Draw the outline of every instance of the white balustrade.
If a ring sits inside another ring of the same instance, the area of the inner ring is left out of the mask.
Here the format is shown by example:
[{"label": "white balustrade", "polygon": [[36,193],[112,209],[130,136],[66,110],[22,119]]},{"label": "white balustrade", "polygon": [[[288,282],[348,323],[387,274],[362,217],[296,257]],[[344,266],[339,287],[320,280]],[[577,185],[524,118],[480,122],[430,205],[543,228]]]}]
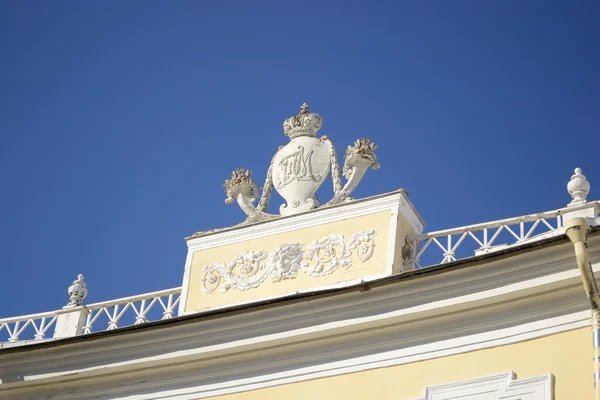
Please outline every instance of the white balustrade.
[{"label": "white balustrade", "polygon": [[93,332],[96,327],[96,331],[100,330],[111,330],[130,325],[135,325],[147,322],[172,318],[175,313],[176,308],[180,301],[181,287],[165,290],[134,296],[103,302],[91,304],[86,306],[89,311],[83,331],[84,335]]},{"label": "white balustrade", "polygon": [[[47,312],[27,315],[16,317],[0,319],[0,343],[5,342],[13,343],[25,340],[32,340],[39,341],[46,338],[48,330],[54,326],[57,318],[56,312]],[[52,337],[52,331],[50,331],[50,337]]]},{"label": "white balustrade", "polygon": [[412,243],[412,262],[415,268],[452,262],[460,259],[504,249],[516,245],[548,238],[564,233],[563,224],[563,215],[600,205],[600,201],[587,203],[546,212],[510,218],[422,234],[411,237]]},{"label": "white balustrade", "polygon": [[[94,331],[110,330],[130,325],[171,318],[176,314],[176,310],[180,300],[181,287],[170,289],[123,298],[109,301],[96,303],[85,306],[88,312],[83,329],[83,334],[88,334]],[[0,319],[0,349],[3,343],[18,344],[18,342],[37,341],[53,338],[54,330],[58,316],[66,311],[64,309],[53,311],[10,318]]]},{"label": "white balustrade", "polygon": [[[412,261],[415,268],[421,268],[425,266],[451,262],[464,258],[505,249],[512,246],[544,239],[562,234],[565,214],[594,210],[589,217],[595,218],[595,224],[600,224],[600,218],[596,218],[600,202],[589,202],[551,211],[432,232],[411,237],[412,249]],[[181,287],[80,306],[88,315],[80,331],[84,334],[172,318],[180,301]],[[0,319],[0,347],[7,342],[14,345],[18,342],[37,341],[54,338],[52,333],[48,334],[49,328],[56,327],[58,315],[78,309],[72,298],[71,303],[60,310],[17,317]],[[82,276],[77,281],[82,285]]]},{"label": "white balustrade", "polygon": [[[414,268],[452,262],[462,259],[509,248],[514,246],[550,238],[564,233],[563,225],[566,220],[576,217],[587,217],[593,225],[600,225],[600,201],[587,202],[586,198],[590,190],[590,184],[582,173],[581,168],[576,168],[566,188],[573,199],[567,207],[556,210],[455,228],[418,235],[409,238],[412,248],[411,260]],[[60,338],[106,330],[111,330],[126,326],[142,324],[147,322],[172,318],[180,301],[181,287],[87,305],[80,305],[88,293],[81,273],[68,290],[70,302],[60,310],[11,318],[0,319],[0,349],[7,342],[11,345],[53,338]],[[46,333],[53,325],[56,329],[51,337]]]}]

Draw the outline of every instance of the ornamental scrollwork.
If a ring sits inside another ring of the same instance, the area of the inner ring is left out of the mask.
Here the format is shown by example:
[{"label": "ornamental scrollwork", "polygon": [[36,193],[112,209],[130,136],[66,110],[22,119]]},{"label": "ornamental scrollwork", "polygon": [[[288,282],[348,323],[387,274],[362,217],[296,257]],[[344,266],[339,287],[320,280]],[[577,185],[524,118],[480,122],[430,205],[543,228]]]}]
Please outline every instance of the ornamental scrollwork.
[{"label": "ornamental scrollwork", "polygon": [[351,253],[343,235],[337,235],[333,234],[323,239],[313,241],[307,248],[306,258],[310,260],[316,259],[316,264],[305,269],[306,273],[314,277],[324,276],[330,274],[340,267],[346,269],[351,266]]},{"label": "ornamental scrollwork", "polygon": [[269,272],[264,261],[267,257],[267,253],[263,251],[248,251],[240,254],[234,257],[228,264],[218,263],[203,267],[205,273],[202,280],[203,288],[206,292],[212,292],[223,282],[223,286],[221,290],[224,292],[232,288],[236,288],[240,290],[245,290],[259,286],[266,278]]},{"label": "ornamental scrollwork", "polygon": [[[240,168],[233,171],[230,179],[225,181],[226,203],[231,205],[236,199],[238,204],[247,217],[240,225],[244,225],[302,213],[323,206],[331,206],[352,200],[351,195],[369,168],[378,170],[379,166],[375,152],[377,146],[368,139],[360,139],[346,149],[343,171],[340,171],[335,148],[330,139],[325,136],[318,137],[317,134],[322,125],[321,115],[308,111],[308,102],[301,105],[300,113],[285,120],[283,125],[284,133],[291,140],[288,144],[280,147],[272,158],[258,204],[254,204],[259,194],[259,189],[251,178],[252,173],[248,170]],[[323,205],[317,199],[317,192],[331,171],[334,196]],[[279,214],[272,214],[267,211],[273,187],[284,198],[286,202],[279,207]],[[346,178],[346,184],[342,183],[342,176]]]},{"label": "ornamental scrollwork", "polygon": [[333,234],[322,239],[316,240],[306,246],[299,243],[292,243],[279,245],[269,253],[261,250],[244,252],[236,256],[228,263],[217,263],[203,267],[202,287],[205,292],[211,293],[220,287],[220,292],[226,292],[230,289],[246,290],[257,287],[265,281],[270,274],[272,282],[278,282],[289,279],[295,279],[300,270],[310,276],[317,277],[328,275],[340,268],[348,270],[352,265],[352,255],[354,250],[360,262],[366,262],[372,257],[375,245],[373,238],[376,234],[376,229],[356,233],[348,240],[341,234]]}]

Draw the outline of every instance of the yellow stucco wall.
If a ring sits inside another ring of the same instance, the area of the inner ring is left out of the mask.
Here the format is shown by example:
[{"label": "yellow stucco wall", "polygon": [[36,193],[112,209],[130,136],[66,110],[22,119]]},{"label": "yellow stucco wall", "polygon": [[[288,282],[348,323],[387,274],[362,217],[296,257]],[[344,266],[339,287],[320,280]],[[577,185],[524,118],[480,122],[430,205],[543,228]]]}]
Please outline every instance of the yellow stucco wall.
[{"label": "yellow stucco wall", "polygon": [[[388,241],[390,233],[391,209],[371,214],[255,239],[195,252],[192,259],[185,312],[199,311],[221,306],[242,303],[291,293],[312,288],[320,287],[370,276],[385,273],[389,264],[388,257]],[[202,267],[216,263],[229,263],[233,257],[243,252],[261,250],[269,252],[281,244],[297,242],[306,245],[318,239],[322,239],[332,234],[343,234],[348,241],[355,233],[376,229],[374,253],[368,261],[362,261],[358,258],[356,248],[352,252],[352,266],[347,269],[339,268],[332,274],[320,277],[312,277],[300,271],[294,279],[272,282],[269,276],[259,287],[242,291],[233,287],[224,293],[218,288],[209,294],[202,289],[202,281],[204,274]],[[405,228],[406,223],[402,221],[400,225]]]},{"label": "yellow stucco wall", "polygon": [[222,396],[217,398],[231,400],[292,400],[325,399],[410,400],[421,398],[427,386],[467,380],[484,376],[512,371],[516,374],[517,379],[540,376],[551,373],[555,376],[555,400],[590,400],[594,398],[593,391],[591,333],[589,328],[580,329],[524,342],[414,363],[385,368],[376,369],[355,373]]}]

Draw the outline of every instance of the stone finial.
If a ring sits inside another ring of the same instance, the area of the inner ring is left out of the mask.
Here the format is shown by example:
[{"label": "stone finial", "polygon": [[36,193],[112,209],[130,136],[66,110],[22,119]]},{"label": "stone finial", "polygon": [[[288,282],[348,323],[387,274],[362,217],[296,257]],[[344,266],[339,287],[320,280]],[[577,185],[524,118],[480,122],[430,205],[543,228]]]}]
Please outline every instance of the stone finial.
[{"label": "stone finial", "polygon": [[572,201],[568,204],[571,206],[587,203],[586,198],[590,190],[590,184],[582,173],[581,168],[576,168],[567,186],[568,191],[572,198]]},{"label": "stone finial", "polygon": [[[322,119],[318,114],[309,111],[309,103],[302,103],[299,114],[286,119],[284,123],[284,131],[291,143],[280,147],[271,160],[258,205],[254,205],[259,190],[251,178],[251,172],[244,169],[237,169],[232,174],[231,179],[226,180],[224,186],[227,195],[226,204],[232,204],[235,199],[247,217],[243,224],[258,222],[301,213],[320,207],[326,207],[353,200],[350,196],[369,168],[375,169],[379,168],[375,151],[377,146],[368,139],[360,139],[347,149],[343,171],[346,182],[343,184],[335,147],[328,137],[315,137],[322,124]],[[325,204],[319,203],[316,193],[330,173],[332,178],[334,197]],[[273,188],[287,201],[279,207],[280,215],[267,213],[268,204]]]},{"label": "stone finial", "polygon": [[86,297],[88,292],[86,287],[86,283],[84,281],[84,276],[80,273],[77,278],[68,289],[68,293],[70,298],[70,302],[63,308],[72,308],[81,305],[82,300]]}]

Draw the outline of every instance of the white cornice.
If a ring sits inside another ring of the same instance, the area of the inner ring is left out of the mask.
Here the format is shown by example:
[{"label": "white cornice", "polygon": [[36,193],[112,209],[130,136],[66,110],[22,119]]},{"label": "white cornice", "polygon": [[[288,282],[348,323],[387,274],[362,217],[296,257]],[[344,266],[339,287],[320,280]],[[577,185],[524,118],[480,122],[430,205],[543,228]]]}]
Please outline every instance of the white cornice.
[{"label": "white cornice", "polygon": [[330,207],[313,210],[302,214],[287,217],[283,217],[273,220],[255,224],[221,230],[207,233],[202,236],[188,239],[187,244],[190,251],[201,250],[240,242],[324,224],[392,209],[399,206],[401,212],[407,219],[415,232],[419,233],[423,230],[424,224],[413,206],[402,190]]},{"label": "white cornice", "polygon": [[[29,346],[22,351],[0,353],[0,397],[4,399],[21,398],[24,393],[56,394],[56,399],[67,398],[54,391],[67,390],[81,398],[124,398],[131,396],[140,399],[195,399],[381,367],[396,365],[518,342],[589,325],[589,313],[574,260],[571,243],[565,242],[510,256],[497,257],[466,268],[455,268],[389,283],[373,286],[370,291],[349,290],[344,293],[318,296],[145,329],[87,338],[71,343],[55,342],[56,347]],[[600,269],[598,249],[599,239],[590,238],[595,270]],[[373,332],[377,332],[377,340],[373,340]]]}]

